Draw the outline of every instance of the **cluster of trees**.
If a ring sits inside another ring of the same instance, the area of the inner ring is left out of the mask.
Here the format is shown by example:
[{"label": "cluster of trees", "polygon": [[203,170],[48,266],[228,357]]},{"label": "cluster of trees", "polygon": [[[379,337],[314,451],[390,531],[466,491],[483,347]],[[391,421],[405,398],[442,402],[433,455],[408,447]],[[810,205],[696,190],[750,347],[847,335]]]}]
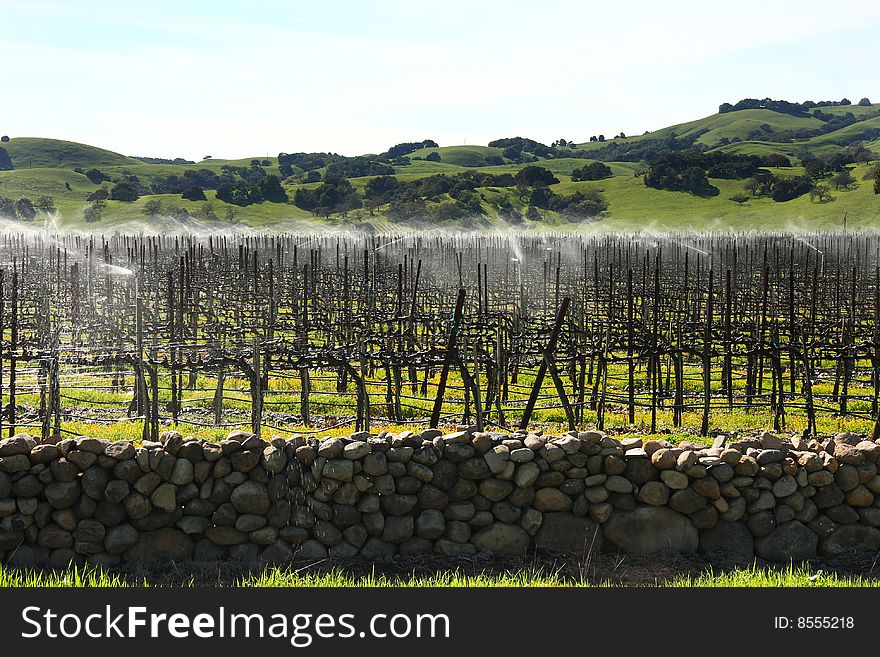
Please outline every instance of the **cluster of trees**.
[{"label": "cluster of trees", "polygon": [[196,163],[193,161],[182,158],[175,158],[171,159],[167,158],[162,158],[139,156],[133,156],[133,158],[148,164],[160,164],[183,165],[191,165]]},{"label": "cluster of trees", "polygon": [[514,137],[494,140],[489,142],[488,146],[492,147],[501,148],[503,157],[513,162],[518,163],[535,161],[539,158],[551,158],[556,157],[558,149],[544,144],[532,139],[520,137]]},{"label": "cluster of trees", "polygon": [[349,181],[344,179],[332,179],[313,189],[300,188],[295,193],[293,201],[296,206],[319,215],[328,215],[336,213],[346,214],[352,210],[362,207],[362,202],[360,197]]},{"label": "cluster of trees", "polygon": [[596,161],[575,169],[572,172],[571,177],[573,181],[587,181],[604,179],[612,176],[612,169],[603,163]]},{"label": "cluster of trees", "polygon": [[286,153],[282,152],[278,154],[278,159],[279,171],[284,178],[294,175],[296,168],[306,173],[326,166],[331,163],[344,159],[343,156],[331,153],[306,153],[302,152],[294,153]]},{"label": "cluster of trees", "polygon": [[423,148],[437,148],[438,144],[433,140],[427,139],[420,142],[404,142],[391,147],[388,151],[380,156],[380,159],[392,159],[404,156]]},{"label": "cluster of trees", "polygon": [[880,194],[880,166],[875,168],[873,186],[873,190],[875,194]]},{"label": "cluster of trees", "polygon": [[12,161],[8,153],[5,148],[0,147],[0,171],[5,171],[14,169]]},{"label": "cluster of trees", "polygon": [[[278,155],[279,170],[283,178],[292,176],[299,172],[306,175],[306,183],[321,180],[317,169],[327,168],[325,178],[347,178],[380,175],[391,175],[394,171],[392,165],[403,165],[408,163],[409,159],[401,155],[397,156],[365,156],[347,157],[331,153],[282,153]],[[438,147],[431,139],[420,142],[399,144],[388,151],[400,149],[410,152],[423,147]],[[316,173],[309,178],[311,171]]]},{"label": "cluster of trees", "polygon": [[[167,216],[180,221],[184,221],[194,218],[202,219],[206,221],[217,221],[219,218],[212,204],[208,203],[201,206],[197,211],[193,212],[185,208],[176,206],[164,207],[159,199],[150,199],[144,205],[142,209],[143,214],[149,218],[153,219],[161,216]],[[224,220],[229,223],[233,222],[235,217],[235,210],[227,207]]]},{"label": "cluster of trees", "polygon": [[0,218],[14,219],[18,219],[22,221],[31,221],[36,218],[37,210],[48,213],[55,210],[54,201],[50,196],[42,196],[33,201],[26,197],[22,197],[16,200],[6,197],[0,197]]},{"label": "cluster of trees", "polygon": [[606,141],[605,145],[592,151],[569,151],[560,155],[564,157],[580,157],[603,161],[626,161],[630,162],[651,161],[668,152],[701,151],[709,149],[706,145],[696,143],[697,139],[705,133],[706,129],[696,131],[686,136],[679,136],[673,131],[662,137],[636,140],[620,140]]},{"label": "cluster of trees", "polygon": [[[287,193],[282,186],[279,177],[273,174],[268,174],[256,180],[241,179],[233,182],[224,182],[217,187],[216,198],[221,201],[240,206],[245,206],[266,201],[277,203],[285,203],[289,200]],[[191,200],[205,200],[204,193],[198,194],[198,188],[191,189],[184,193],[184,198]]]},{"label": "cluster of trees", "polygon": [[780,177],[762,169],[746,183],[745,188],[753,197],[767,196],[778,202],[785,202],[810,193],[814,186],[812,179],[808,176]]},{"label": "cluster of trees", "polygon": [[104,182],[110,180],[110,176],[106,174],[94,167],[85,170],[83,167],[75,167],[74,172],[85,176],[91,182],[96,185],[99,185]]},{"label": "cluster of trees", "polygon": [[[78,170],[96,185],[110,180],[114,185],[108,189],[101,187],[87,197],[93,203],[111,200],[130,202],[149,194],[178,194],[184,199],[192,201],[206,201],[205,189],[215,189],[217,199],[234,205],[245,206],[266,201],[279,203],[288,202],[288,196],[277,175],[267,173],[263,167],[267,160],[253,160],[250,167],[222,166],[220,174],[208,169],[188,169],[179,175],[175,174],[155,179],[149,188],[145,187],[135,175],[124,173],[120,176],[112,178],[97,169]],[[98,205],[97,214],[103,208]]]},{"label": "cluster of trees", "polygon": [[596,190],[577,191],[573,195],[565,196],[554,193],[546,187],[535,187],[529,195],[529,207],[553,211],[574,220],[582,220],[598,216],[608,208],[608,204],[603,195]]},{"label": "cluster of trees", "polygon": [[745,179],[756,174],[763,162],[760,157],[715,152],[709,153],[687,152],[671,152],[660,156],[652,162],[644,178],[645,185],[657,189],[688,192],[700,196],[716,196],[720,191],[709,182],[709,178],[730,179]]},{"label": "cluster of trees", "polygon": [[[530,208],[558,212],[574,218],[594,217],[608,208],[607,203],[599,192],[588,190],[567,197],[553,193],[548,186],[560,182],[549,170],[538,166],[527,166],[513,175],[509,173],[493,174],[472,170],[451,175],[439,174],[412,180],[401,180],[393,175],[377,176],[366,182],[362,198],[347,179],[333,177],[314,189],[301,188],[295,193],[293,201],[300,208],[321,215],[340,213],[344,216],[350,211],[364,207],[372,211],[381,206],[386,206],[385,214],[394,221],[409,221],[430,218],[437,221],[474,218],[485,214],[484,199],[477,188],[506,188],[515,187],[521,200],[528,202]],[[496,202],[501,215],[513,217],[516,213],[506,196]]]},{"label": "cluster of trees", "polygon": [[153,194],[186,194],[195,189],[201,190],[203,195],[205,189],[217,189],[222,183],[235,183],[235,174],[224,172],[222,176],[209,169],[188,169],[181,175],[171,175],[157,179],[149,186]]},{"label": "cluster of trees", "polygon": [[734,104],[724,103],[719,106],[719,113],[726,113],[736,111],[752,109],[766,109],[795,116],[804,117],[809,116],[809,111],[819,107],[840,106],[848,106],[852,104],[846,97],[839,101],[806,101],[802,103],[791,102],[783,100],[775,100],[768,98],[760,99],[746,98]]},{"label": "cluster of trees", "polygon": [[[843,190],[850,188],[857,181],[847,166],[848,162],[845,153],[823,158],[810,157],[804,161],[806,175],[791,177],[779,177],[763,169],[758,171],[745,185],[745,190],[754,196],[768,196],[775,201],[784,202],[809,194],[812,201],[825,202],[834,200],[830,189]],[[827,185],[820,181],[829,175],[831,176]]]},{"label": "cluster of trees", "polygon": [[341,178],[352,178],[370,176],[390,175],[394,173],[394,168],[389,164],[376,160],[358,156],[358,157],[345,158],[329,164],[324,175],[324,180],[329,180]]}]

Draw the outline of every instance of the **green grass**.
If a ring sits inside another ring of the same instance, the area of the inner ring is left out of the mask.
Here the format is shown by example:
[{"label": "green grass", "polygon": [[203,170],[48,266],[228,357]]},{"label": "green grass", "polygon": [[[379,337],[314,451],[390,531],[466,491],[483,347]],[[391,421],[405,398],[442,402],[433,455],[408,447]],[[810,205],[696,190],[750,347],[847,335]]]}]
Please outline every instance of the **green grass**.
[{"label": "green grass", "polygon": [[492,155],[501,156],[503,149],[494,147],[474,145],[460,145],[456,146],[449,146],[437,148],[430,148],[420,149],[408,155],[409,158],[418,157],[425,158],[430,152],[437,152],[441,158],[440,163],[450,164],[465,167],[469,167],[480,166],[484,163],[486,155]]},{"label": "green grass", "polygon": [[[248,588],[282,587],[291,588],[321,587],[344,588],[470,588],[493,587],[617,587],[608,580],[595,582],[583,578],[566,576],[555,570],[543,567],[530,567],[493,572],[489,571],[466,572],[458,568],[425,573],[420,569],[404,575],[379,573],[355,574],[337,567],[324,572],[311,572],[307,569],[275,567],[237,577],[228,582],[220,579],[209,584]],[[679,575],[666,580],[657,579],[646,586],[679,587],[876,587],[880,583],[875,579],[859,575],[849,575],[813,569],[809,564],[790,565],[778,568],[762,567],[755,565],[718,572],[708,569],[697,575]],[[130,577],[123,573],[94,567],[71,567],[65,570],[47,571],[28,569],[18,570],[0,566],[0,587],[95,588],[148,587],[153,583],[145,576]],[[200,585],[193,576],[172,582],[174,586],[190,587]]]},{"label": "green grass", "polygon": [[80,143],[54,139],[31,137],[18,137],[0,145],[7,150],[16,169],[50,167],[94,167],[120,165],[139,164],[138,160],[104,149]]}]

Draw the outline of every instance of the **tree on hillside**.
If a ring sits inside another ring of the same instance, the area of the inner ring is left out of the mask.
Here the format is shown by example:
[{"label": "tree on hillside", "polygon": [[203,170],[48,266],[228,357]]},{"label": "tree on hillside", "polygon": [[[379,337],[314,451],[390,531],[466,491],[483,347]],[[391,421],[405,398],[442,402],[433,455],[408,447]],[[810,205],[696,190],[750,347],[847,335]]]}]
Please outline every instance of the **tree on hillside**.
[{"label": "tree on hillside", "polygon": [[874,179],[873,189],[875,194],[880,194],[880,167],[878,167],[875,174]]},{"label": "tree on hillside", "polygon": [[36,202],[34,203],[34,207],[39,210],[47,213],[55,211],[54,201],[52,197],[46,196],[45,195],[37,198]]},{"label": "tree on hillside", "polygon": [[84,218],[86,222],[93,223],[101,220],[103,211],[106,206],[106,202],[103,200],[96,200],[87,207],[84,211]]},{"label": "tree on hillside", "polygon": [[814,185],[811,189],[809,195],[811,201],[822,203],[828,202],[834,200],[830,190],[830,187],[826,185]]},{"label": "tree on hillside", "polygon": [[96,168],[92,168],[83,172],[86,177],[95,185],[101,184],[102,182],[110,180],[109,176],[108,176]]},{"label": "tree on hillside", "polygon": [[858,104],[860,106],[869,106],[872,104],[869,98],[865,97],[861,99],[860,100]]},{"label": "tree on hillside", "polygon": [[148,199],[142,209],[144,215],[150,218],[154,218],[160,216],[163,211],[161,203],[158,199]]},{"label": "tree on hillside", "polygon": [[110,199],[118,201],[129,202],[135,201],[140,197],[137,185],[127,181],[123,181],[114,185],[110,192]]},{"label": "tree on hillside", "polygon": [[36,211],[30,199],[23,197],[16,201],[15,206],[16,213],[21,220],[26,221],[32,221],[36,216]]},{"label": "tree on hillside", "polygon": [[289,200],[287,193],[282,186],[279,177],[273,174],[270,174],[261,179],[259,183],[259,187],[263,197],[266,201],[278,203],[285,203]]},{"label": "tree on hillside", "polygon": [[550,171],[542,167],[532,165],[526,167],[516,173],[515,180],[517,185],[523,184],[528,187],[533,187],[546,186],[558,183],[560,181]]},{"label": "tree on hillside", "polygon": [[400,187],[398,180],[393,176],[380,176],[369,180],[365,187],[364,191],[366,198],[376,201],[379,205],[390,202]]},{"label": "tree on hillside", "polygon": [[10,170],[14,169],[11,159],[7,152],[4,148],[0,147],[0,171]]},{"label": "tree on hillside", "polygon": [[809,193],[813,186],[809,177],[805,176],[798,176],[791,178],[776,178],[769,196],[776,202],[785,202]]},{"label": "tree on hillside", "polygon": [[4,136],[0,137],[0,142],[5,143],[10,141],[10,137],[7,135],[2,135]]},{"label": "tree on hillside", "polygon": [[781,154],[774,153],[763,157],[761,161],[761,166],[768,167],[791,167],[792,165],[789,158]]},{"label": "tree on hillside", "polygon": [[12,199],[5,197],[0,197],[0,218],[15,218],[15,207],[14,202]]},{"label": "tree on hillside", "polygon": [[108,199],[110,195],[108,190],[102,187],[96,190],[91,194],[87,196],[87,201],[96,201],[100,200],[104,201]]},{"label": "tree on hillside", "polygon": [[432,151],[425,156],[425,160],[435,162],[437,162],[441,161],[441,157],[439,153],[435,151]]},{"label": "tree on hillside", "polygon": [[201,187],[197,186],[191,186],[183,191],[181,195],[183,199],[193,201],[203,201],[207,200],[204,191]]},{"label": "tree on hillside", "polygon": [[601,180],[612,176],[612,169],[605,164],[597,161],[598,162],[592,162],[583,166],[573,170],[571,176],[573,181]]},{"label": "tree on hillside", "polygon": [[856,182],[849,169],[844,169],[844,170],[832,177],[830,181],[833,186],[837,189],[844,189]]}]

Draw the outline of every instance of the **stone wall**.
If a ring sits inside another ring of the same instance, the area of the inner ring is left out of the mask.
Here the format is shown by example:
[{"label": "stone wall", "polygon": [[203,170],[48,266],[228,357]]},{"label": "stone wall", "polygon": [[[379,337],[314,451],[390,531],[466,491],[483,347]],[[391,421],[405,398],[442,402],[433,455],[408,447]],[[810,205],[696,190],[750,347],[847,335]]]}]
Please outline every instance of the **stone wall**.
[{"label": "stone wall", "polygon": [[347,438],[263,440],[249,433],[235,431],[218,445],[167,431],[159,443],[109,442],[83,436],[42,445],[26,434],[0,441],[0,559],[14,565],[35,564],[56,566],[85,562],[110,565],[128,561],[236,558],[257,563],[337,557],[432,554],[457,556],[486,552],[515,555],[544,551],[582,559],[591,552],[725,551],[777,561],[880,548],[880,477],[877,472],[880,445],[849,433],[822,442],[771,435],[730,441],[720,436],[712,447],[627,437],[620,441],[596,430],[550,437],[529,433],[506,435],[462,430],[446,434],[431,428],[418,434],[356,434]]}]

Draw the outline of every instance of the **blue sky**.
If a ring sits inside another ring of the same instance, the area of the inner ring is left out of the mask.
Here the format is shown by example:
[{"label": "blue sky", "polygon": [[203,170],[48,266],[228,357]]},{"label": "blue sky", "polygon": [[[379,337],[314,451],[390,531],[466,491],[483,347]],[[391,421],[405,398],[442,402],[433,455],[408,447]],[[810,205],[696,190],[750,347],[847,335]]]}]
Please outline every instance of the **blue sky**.
[{"label": "blue sky", "polygon": [[95,144],[130,155],[243,157],[294,151],[328,150],[348,154],[383,151],[396,142],[433,138],[441,144],[481,144],[498,137],[520,135],[548,142],[560,137],[583,142],[594,134],[638,133],[714,113],[721,102],[768,96],[790,100],[880,97],[880,11],[874,1],[760,0],[635,2],[401,0],[284,2],[277,0],[235,2],[191,0],[136,2],[0,0],[0,78],[3,90],[0,133],[16,136],[48,136]]}]

